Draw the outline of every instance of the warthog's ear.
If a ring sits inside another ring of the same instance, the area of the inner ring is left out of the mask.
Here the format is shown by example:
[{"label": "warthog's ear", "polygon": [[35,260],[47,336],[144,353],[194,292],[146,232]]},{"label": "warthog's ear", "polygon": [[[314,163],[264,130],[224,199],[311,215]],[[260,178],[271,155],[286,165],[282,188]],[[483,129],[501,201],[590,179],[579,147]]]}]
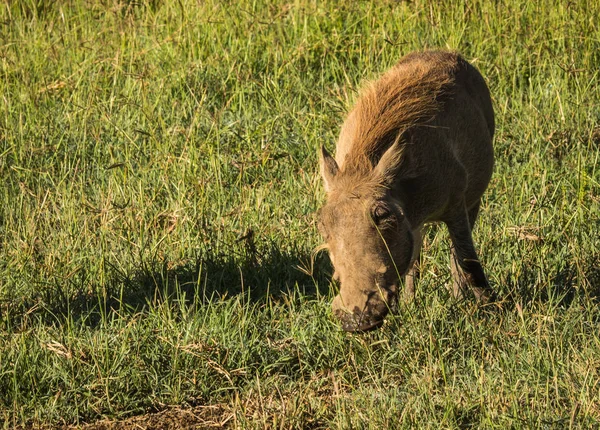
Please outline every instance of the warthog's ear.
[{"label": "warthog's ear", "polygon": [[332,188],[333,181],[339,170],[339,168],[334,158],[327,151],[324,146],[321,146],[320,155],[320,169],[324,182],[325,191],[330,192]]},{"label": "warthog's ear", "polygon": [[382,156],[374,170],[374,173],[379,182],[387,186],[391,186],[395,179],[403,160],[403,145],[402,147],[397,139],[386,151]]}]

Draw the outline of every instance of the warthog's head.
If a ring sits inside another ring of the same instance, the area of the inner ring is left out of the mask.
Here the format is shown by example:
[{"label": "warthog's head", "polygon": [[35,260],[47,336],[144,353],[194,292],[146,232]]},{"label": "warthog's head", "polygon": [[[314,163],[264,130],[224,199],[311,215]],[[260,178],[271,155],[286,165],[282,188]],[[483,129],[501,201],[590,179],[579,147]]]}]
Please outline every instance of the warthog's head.
[{"label": "warthog's head", "polygon": [[385,153],[374,168],[362,172],[341,170],[335,160],[325,149],[321,149],[321,169],[328,200],[319,213],[319,229],[327,243],[330,257],[335,270],[334,278],[341,282],[340,292],[332,302],[333,313],[341,320],[343,329],[347,331],[366,331],[380,326],[391,307],[395,306],[398,294],[400,277],[408,270],[413,250],[413,238],[410,226],[399,203],[389,192],[402,157],[396,143]]}]

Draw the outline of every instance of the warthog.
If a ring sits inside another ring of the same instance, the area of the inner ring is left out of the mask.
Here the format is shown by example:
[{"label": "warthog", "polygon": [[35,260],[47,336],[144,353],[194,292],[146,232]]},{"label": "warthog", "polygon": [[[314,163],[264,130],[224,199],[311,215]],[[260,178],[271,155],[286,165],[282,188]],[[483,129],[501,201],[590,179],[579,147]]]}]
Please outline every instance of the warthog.
[{"label": "warthog", "polygon": [[481,74],[459,54],[443,51],[428,51],[408,54],[379,79],[364,89],[342,127],[334,158],[321,146],[320,167],[327,196],[326,203],[319,213],[319,229],[325,240],[334,269],[334,279],[340,280],[340,293],[333,300],[332,309],[346,331],[367,330],[380,326],[389,310],[397,301],[400,277],[405,276],[404,299],[414,299],[414,282],[417,275],[424,223],[442,222],[447,225],[451,240],[452,293],[459,297],[470,289],[479,301],[488,302],[494,297],[478,258],[472,238],[472,231],[480,206],[480,200],[491,178],[494,161],[492,142],[494,131],[494,115],[489,91]]}]

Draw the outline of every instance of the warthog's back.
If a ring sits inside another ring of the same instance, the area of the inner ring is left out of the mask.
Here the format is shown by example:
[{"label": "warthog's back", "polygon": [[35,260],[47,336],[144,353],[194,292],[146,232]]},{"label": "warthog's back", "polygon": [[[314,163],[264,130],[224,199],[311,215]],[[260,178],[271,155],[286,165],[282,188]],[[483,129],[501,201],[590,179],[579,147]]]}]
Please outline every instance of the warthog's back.
[{"label": "warthog's back", "polygon": [[489,92],[483,78],[477,70],[457,54],[443,51],[430,51],[410,54],[401,59],[397,65],[364,90],[342,128],[336,151],[336,160],[342,171],[371,170],[395,140],[400,139],[404,162],[399,170],[393,192],[404,205],[407,217],[413,226],[421,225],[425,222],[443,220],[450,204],[464,199],[467,209],[478,202],[490,179],[493,167],[492,137],[494,132],[494,115]]}]

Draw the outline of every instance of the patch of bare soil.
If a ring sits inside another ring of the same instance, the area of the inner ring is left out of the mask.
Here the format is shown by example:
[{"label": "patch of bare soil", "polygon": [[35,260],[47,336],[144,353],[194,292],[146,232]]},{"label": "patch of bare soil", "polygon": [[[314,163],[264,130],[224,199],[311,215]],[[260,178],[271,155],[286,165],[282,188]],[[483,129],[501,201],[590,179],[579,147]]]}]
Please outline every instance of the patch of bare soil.
[{"label": "patch of bare soil", "polygon": [[172,430],[187,429],[215,429],[228,428],[232,426],[234,421],[234,413],[227,406],[213,405],[211,406],[200,406],[188,409],[180,408],[170,408],[157,413],[131,417],[127,419],[118,421],[110,420],[104,420],[89,424],[74,426],[65,426],[61,430],[135,430],[174,429]]}]

